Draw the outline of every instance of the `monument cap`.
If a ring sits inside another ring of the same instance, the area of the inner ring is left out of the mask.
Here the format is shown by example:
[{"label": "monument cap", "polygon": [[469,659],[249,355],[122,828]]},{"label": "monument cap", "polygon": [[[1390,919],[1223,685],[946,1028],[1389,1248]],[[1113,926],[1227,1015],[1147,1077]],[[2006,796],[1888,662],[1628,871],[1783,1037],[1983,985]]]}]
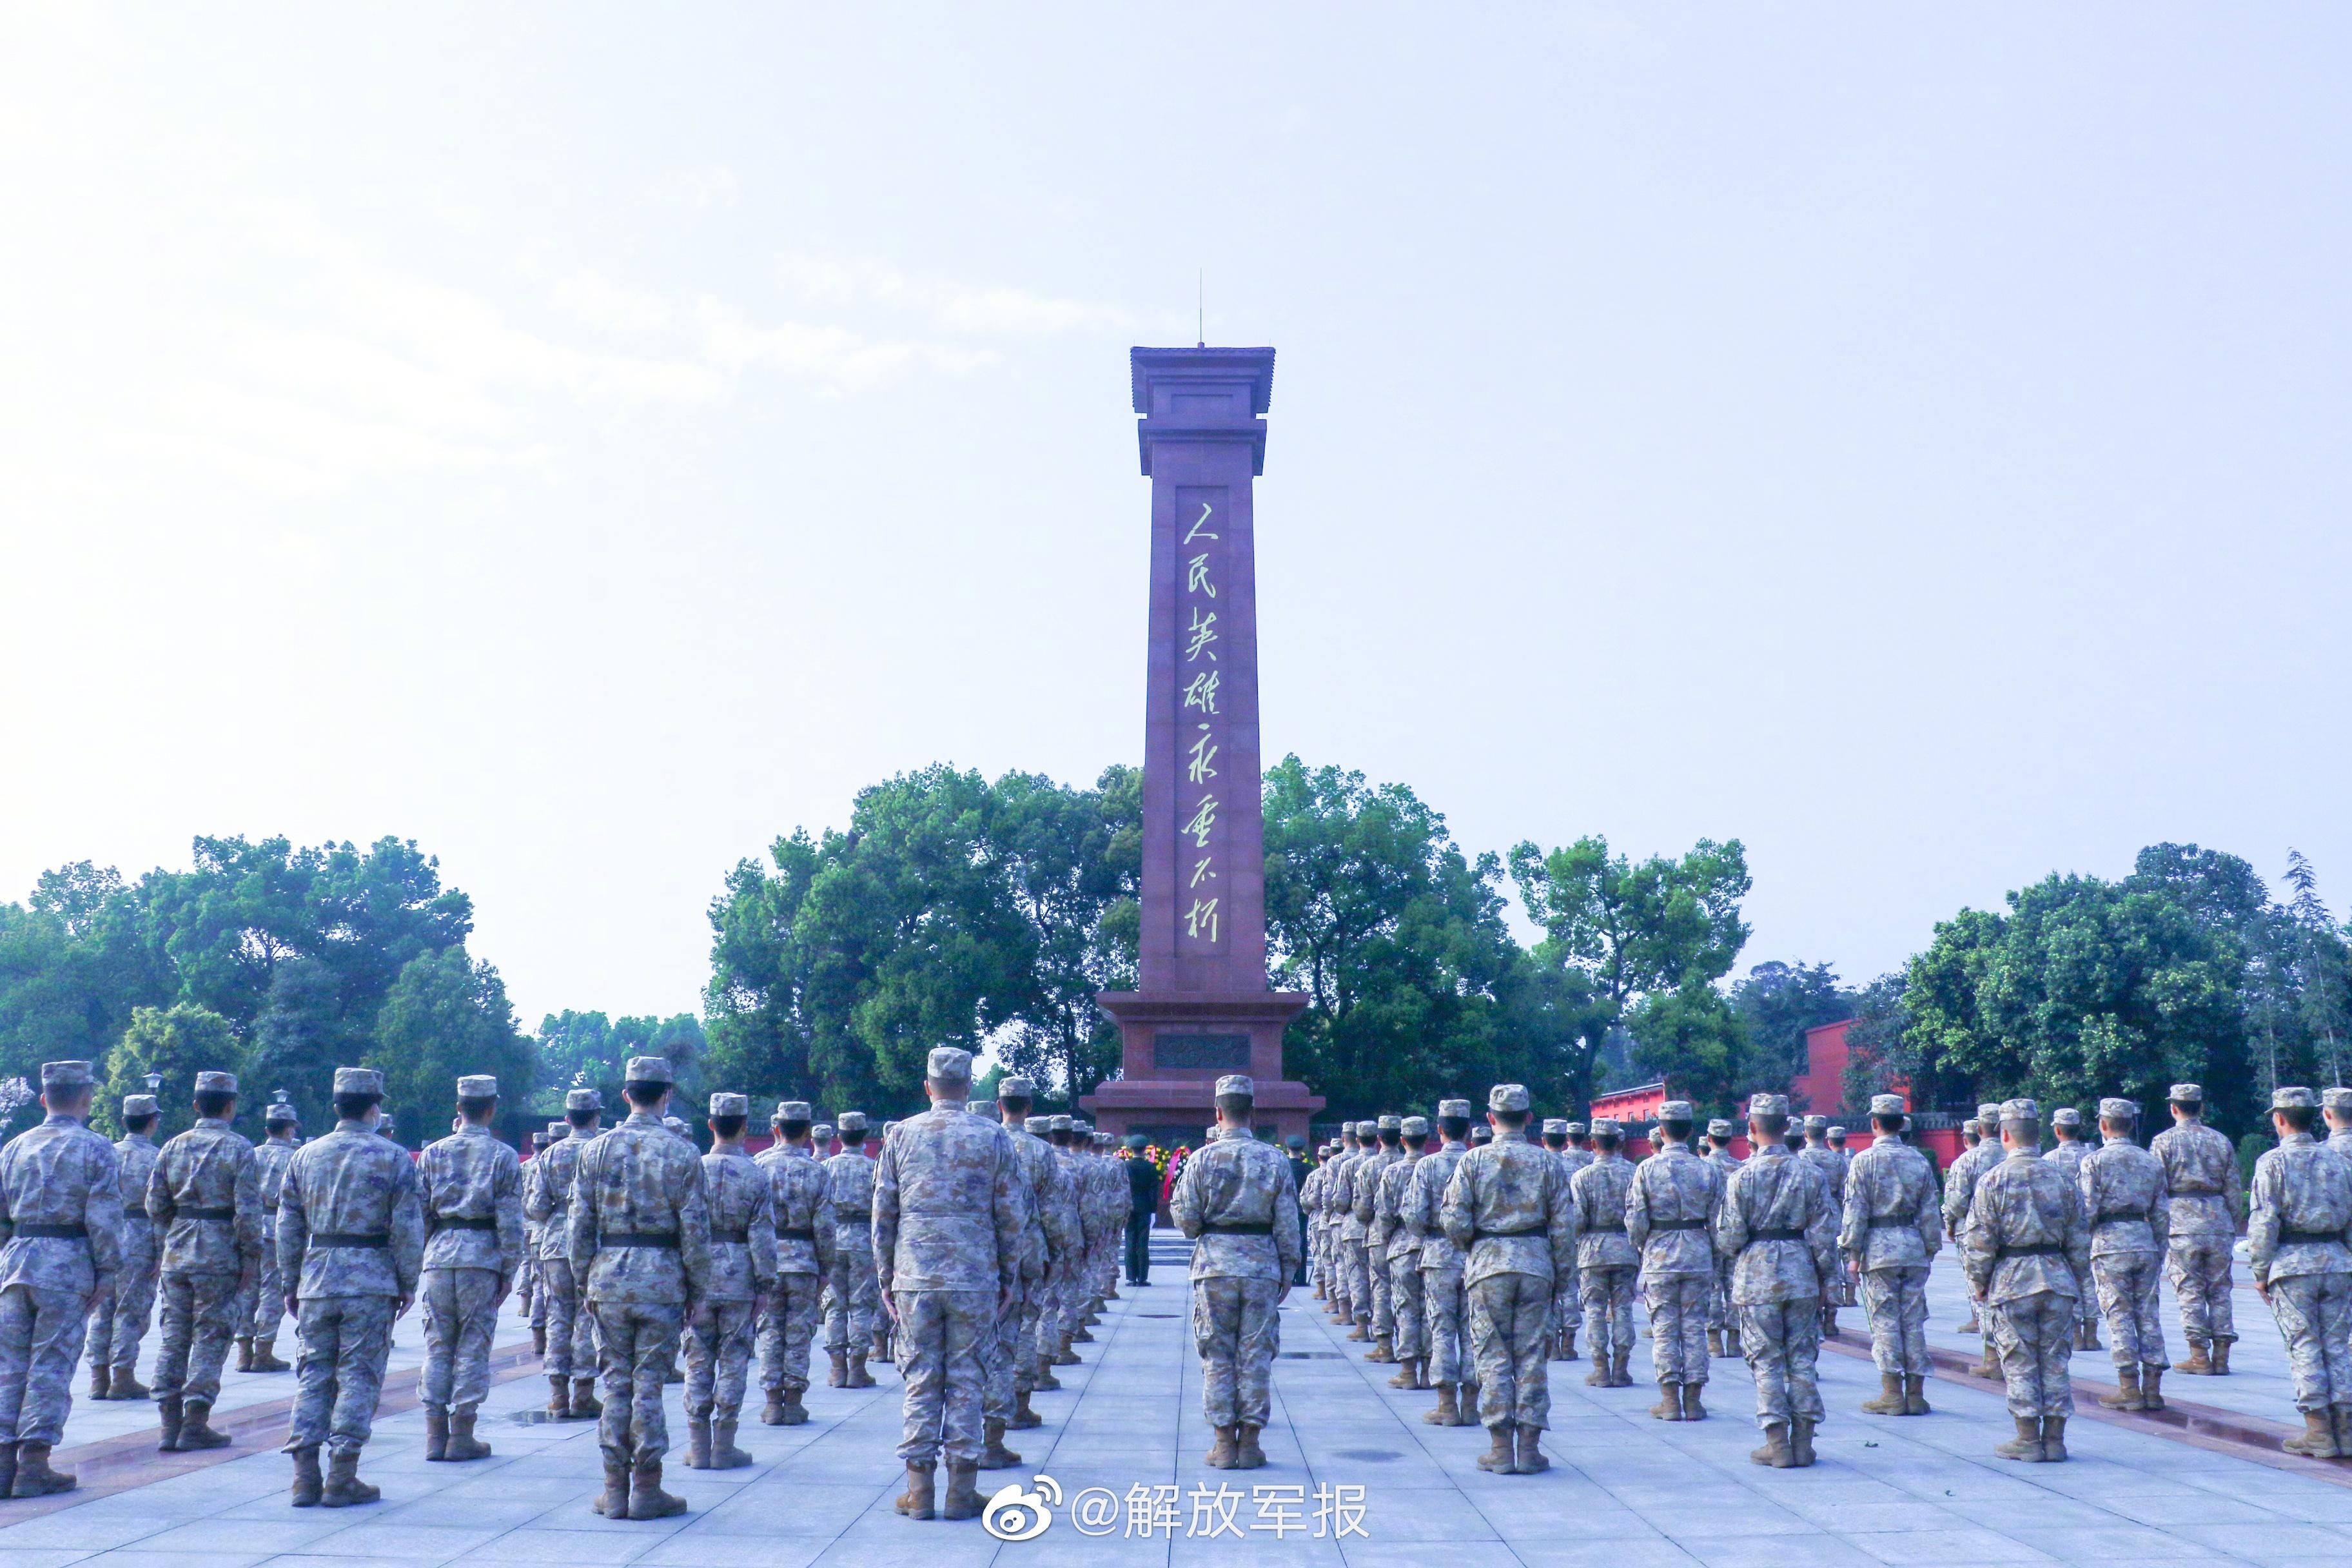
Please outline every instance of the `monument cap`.
[{"label": "monument cap", "polygon": [[333,1071],[332,1092],[337,1095],[383,1095],[384,1088],[383,1076],[380,1070],[360,1067],[339,1067]]},{"label": "monument cap", "polygon": [[2194,1083],[2174,1083],[2168,1091],[2168,1102],[2180,1104],[2201,1104],[2204,1098],[2201,1085]]},{"label": "monument cap", "polygon": [[1024,1076],[1013,1075],[999,1079],[995,1093],[1000,1100],[1006,1099],[1034,1100],[1036,1091],[1034,1080]]},{"label": "monument cap", "polygon": [[971,1075],[972,1058],[971,1052],[959,1047],[942,1046],[932,1048],[927,1059],[927,1078],[943,1082],[968,1081]]},{"label": "monument cap", "polygon": [[1891,1093],[1882,1093],[1872,1096],[1869,1108],[1872,1115],[1889,1117],[1905,1114],[1905,1103],[1902,1096]]},{"label": "monument cap", "polygon": [[1470,1102],[1465,1099],[1442,1099],[1437,1107],[1437,1115],[1443,1119],[1469,1119],[1473,1114]]},{"label": "monument cap", "polygon": [[2323,1109],[2341,1114],[2352,1114],[2352,1088],[2329,1088],[2320,1092]]},{"label": "monument cap", "polygon": [[1734,1136],[1734,1124],[1727,1119],[1717,1118],[1709,1120],[1706,1128],[1706,1135],[1711,1138],[1727,1140]]},{"label": "monument cap", "polygon": [[2291,1086],[2276,1088],[2272,1097],[2273,1110],[2317,1110],[2317,1098],[2308,1087]]},{"label": "monument cap", "polygon": [[1428,1120],[1419,1115],[1402,1118],[1400,1130],[1402,1136],[1409,1138],[1426,1138],[1430,1130]]},{"label": "monument cap", "polygon": [[748,1117],[750,1103],[748,1094],[724,1091],[712,1093],[708,1099],[708,1114],[714,1118],[735,1117]]},{"label": "monument cap", "polygon": [[124,1097],[121,1106],[121,1114],[127,1120],[134,1120],[159,1114],[158,1098],[151,1094],[134,1094]]},{"label": "monument cap", "polygon": [[666,1057],[643,1056],[629,1058],[625,1068],[625,1082],[667,1085],[675,1082],[671,1065]]},{"label": "monument cap", "polygon": [[1621,1125],[1616,1119],[1597,1116],[1591,1122],[1591,1132],[1595,1138],[1619,1136],[1622,1131]]},{"label": "monument cap", "polygon": [[93,1087],[95,1079],[91,1063],[88,1060],[67,1059],[43,1063],[38,1073],[43,1089],[69,1089]]},{"label": "monument cap", "polygon": [[461,1099],[474,1099],[495,1098],[499,1093],[499,1081],[495,1075],[466,1075],[457,1079],[457,1096]]},{"label": "monument cap", "polygon": [[2070,1106],[2058,1108],[2050,1117],[2053,1127],[2079,1128],[2082,1121],[2081,1113],[2077,1108]]},{"label": "monument cap", "polygon": [[567,1112],[602,1111],[604,1105],[600,1090],[593,1088],[575,1088],[568,1091],[565,1098],[565,1109]]},{"label": "monument cap", "polygon": [[1776,1093],[1759,1093],[1750,1096],[1747,1112],[1750,1118],[1770,1116],[1786,1117],[1789,1113],[1788,1096]]},{"label": "monument cap", "polygon": [[1667,1100],[1659,1107],[1658,1119],[1662,1121],[1689,1122],[1695,1119],[1695,1110],[1692,1103],[1686,1100]]},{"label": "monument cap", "polygon": [[1509,1113],[1528,1111],[1531,1100],[1528,1088],[1521,1084],[1507,1083],[1491,1086],[1488,1097],[1488,1108],[1491,1112]]},{"label": "monument cap", "polygon": [[855,1131],[861,1131],[866,1130],[869,1124],[867,1115],[861,1110],[852,1110],[841,1112],[837,1123],[838,1131],[845,1133]]},{"label": "monument cap", "polygon": [[[237,1093],[238,1088],[236,1077],[232,1073],[217,1070],[198,1071],[195,1077],[194,1090],[198,1093]],[[88,1063],[77,1064],[87,1073]],[[46,1085],[47,1067],[44,1066],[44,1080]]]},{"label": "monument cap", "polygon": [[1215,1080],[1214,1097],[1241,1096],[1255,1099],[1255,1091],[1254,1080],[1246,1074],[1226,1074]]}]

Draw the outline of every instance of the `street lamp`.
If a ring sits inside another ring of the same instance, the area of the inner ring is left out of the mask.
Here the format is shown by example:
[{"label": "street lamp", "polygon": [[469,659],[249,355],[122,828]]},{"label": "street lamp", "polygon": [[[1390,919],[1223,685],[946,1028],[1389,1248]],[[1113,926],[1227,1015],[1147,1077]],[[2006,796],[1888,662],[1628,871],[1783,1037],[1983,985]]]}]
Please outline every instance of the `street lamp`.
[{"label": "street lamp", "polygon": [[164,1080],[163,1075],[158,1070],[151,1069],[142,1079],[151,1095],[159,1095]]}]

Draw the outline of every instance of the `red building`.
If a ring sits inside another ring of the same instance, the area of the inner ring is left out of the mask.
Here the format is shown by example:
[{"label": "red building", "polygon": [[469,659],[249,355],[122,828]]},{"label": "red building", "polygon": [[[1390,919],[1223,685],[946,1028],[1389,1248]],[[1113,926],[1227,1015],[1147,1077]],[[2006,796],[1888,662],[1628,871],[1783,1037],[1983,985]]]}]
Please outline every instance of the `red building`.
[{"label": "red building", "polygon": [[1656,1121],[1661,1108],[1670,1097],[1665,1083],[1662,1080],[1592,1097],[1590,1109],[1591,1117],[1613,1119],[1624,1123],[1645,1124]]}]

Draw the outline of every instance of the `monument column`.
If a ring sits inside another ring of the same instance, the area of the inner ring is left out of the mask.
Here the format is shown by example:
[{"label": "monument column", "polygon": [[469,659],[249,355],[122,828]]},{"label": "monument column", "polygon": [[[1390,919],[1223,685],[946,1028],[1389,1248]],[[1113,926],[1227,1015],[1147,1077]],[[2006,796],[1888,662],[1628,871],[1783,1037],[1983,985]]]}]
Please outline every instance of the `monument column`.
[{"label": "monument column", "polygon": [[1195,1143],[1213,1115],[1213,1080],[1223,1072],[1245,1071],[1257,1080],[1260,1127],[1299,1134],[1324,1101],[1282,1074],[1282,1032],[1308,1002],[1304,994],[1270,992],[1266,984],[1253,499],[1254,479],[1263,471],[1275,351],[1198,347],[1131,351],[1131,381],[1143,474],[1151,479],[1150,611],[1145,712],[1141,922],[1137,991],[1101,994],[1097,1003],[1122,1028],[1123,1074],[1083,1102],[1106,1130]]}]

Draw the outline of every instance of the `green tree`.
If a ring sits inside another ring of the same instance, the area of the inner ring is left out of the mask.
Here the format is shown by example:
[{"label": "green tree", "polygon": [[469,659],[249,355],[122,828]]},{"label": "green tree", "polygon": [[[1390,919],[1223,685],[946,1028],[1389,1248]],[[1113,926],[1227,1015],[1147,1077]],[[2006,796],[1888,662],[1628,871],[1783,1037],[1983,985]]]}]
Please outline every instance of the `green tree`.
[{"label": "green tree", "polygon": [[1778,1089],[1807,1069],[1806,1035],[1809,1029],[1853,1016],[1854,994],[1841,984],[1831,965],[1769,962],[1753,966],[1731,989],[1729,1003],[1744,1031],[1744,1057],[1739,1068],[1750,1089]]},{"label": "green tree", "polygon": [[2291,943],[2302,1033],[2307,1047],[2309,1077],[2326,1086],[2342,1085],[2352,1049],[2352,950],[2317,891],[2316,874],[2308,858],[2290,847],[2285,879],[2294,893],[2286,908],[2286,930]]},{"label": "green tree", "polygon": [[515,1107],[526,1103],[535,1084],[536,1059],[529,1040],[518,1032],[502,980],[494,966],[470,960],[462,949],[454,947],[416,956],[397,974],[383,1006],[373,1047],[365,1061],[384,1074],[387,1105],[395,1111],[404,1143],[420,1144],[441,1136],[454,1110],[457,1078],[471,1074],[493,1074],[499,1081],[501,1099]]},{"label": "green tree", "polygon": [[217,1070],[238,1074],[243,1110],[257,1102],[247,1079],[245,1050],[228,1019],[201,1005],[183,1002],[167,1008],[145,1006],[135,1009],[130,1026],[106,1056],[102,1087],[94,1102],[92,1122],[112,1137],[121,1136],[120,1103],[126,1095],[149,1092],[148,1074],[160,1073],[162,1082],[155,1089],[163,1119],[158,1139],[173,1135],[194,1124],[193,1100],[197,1072]]}]

